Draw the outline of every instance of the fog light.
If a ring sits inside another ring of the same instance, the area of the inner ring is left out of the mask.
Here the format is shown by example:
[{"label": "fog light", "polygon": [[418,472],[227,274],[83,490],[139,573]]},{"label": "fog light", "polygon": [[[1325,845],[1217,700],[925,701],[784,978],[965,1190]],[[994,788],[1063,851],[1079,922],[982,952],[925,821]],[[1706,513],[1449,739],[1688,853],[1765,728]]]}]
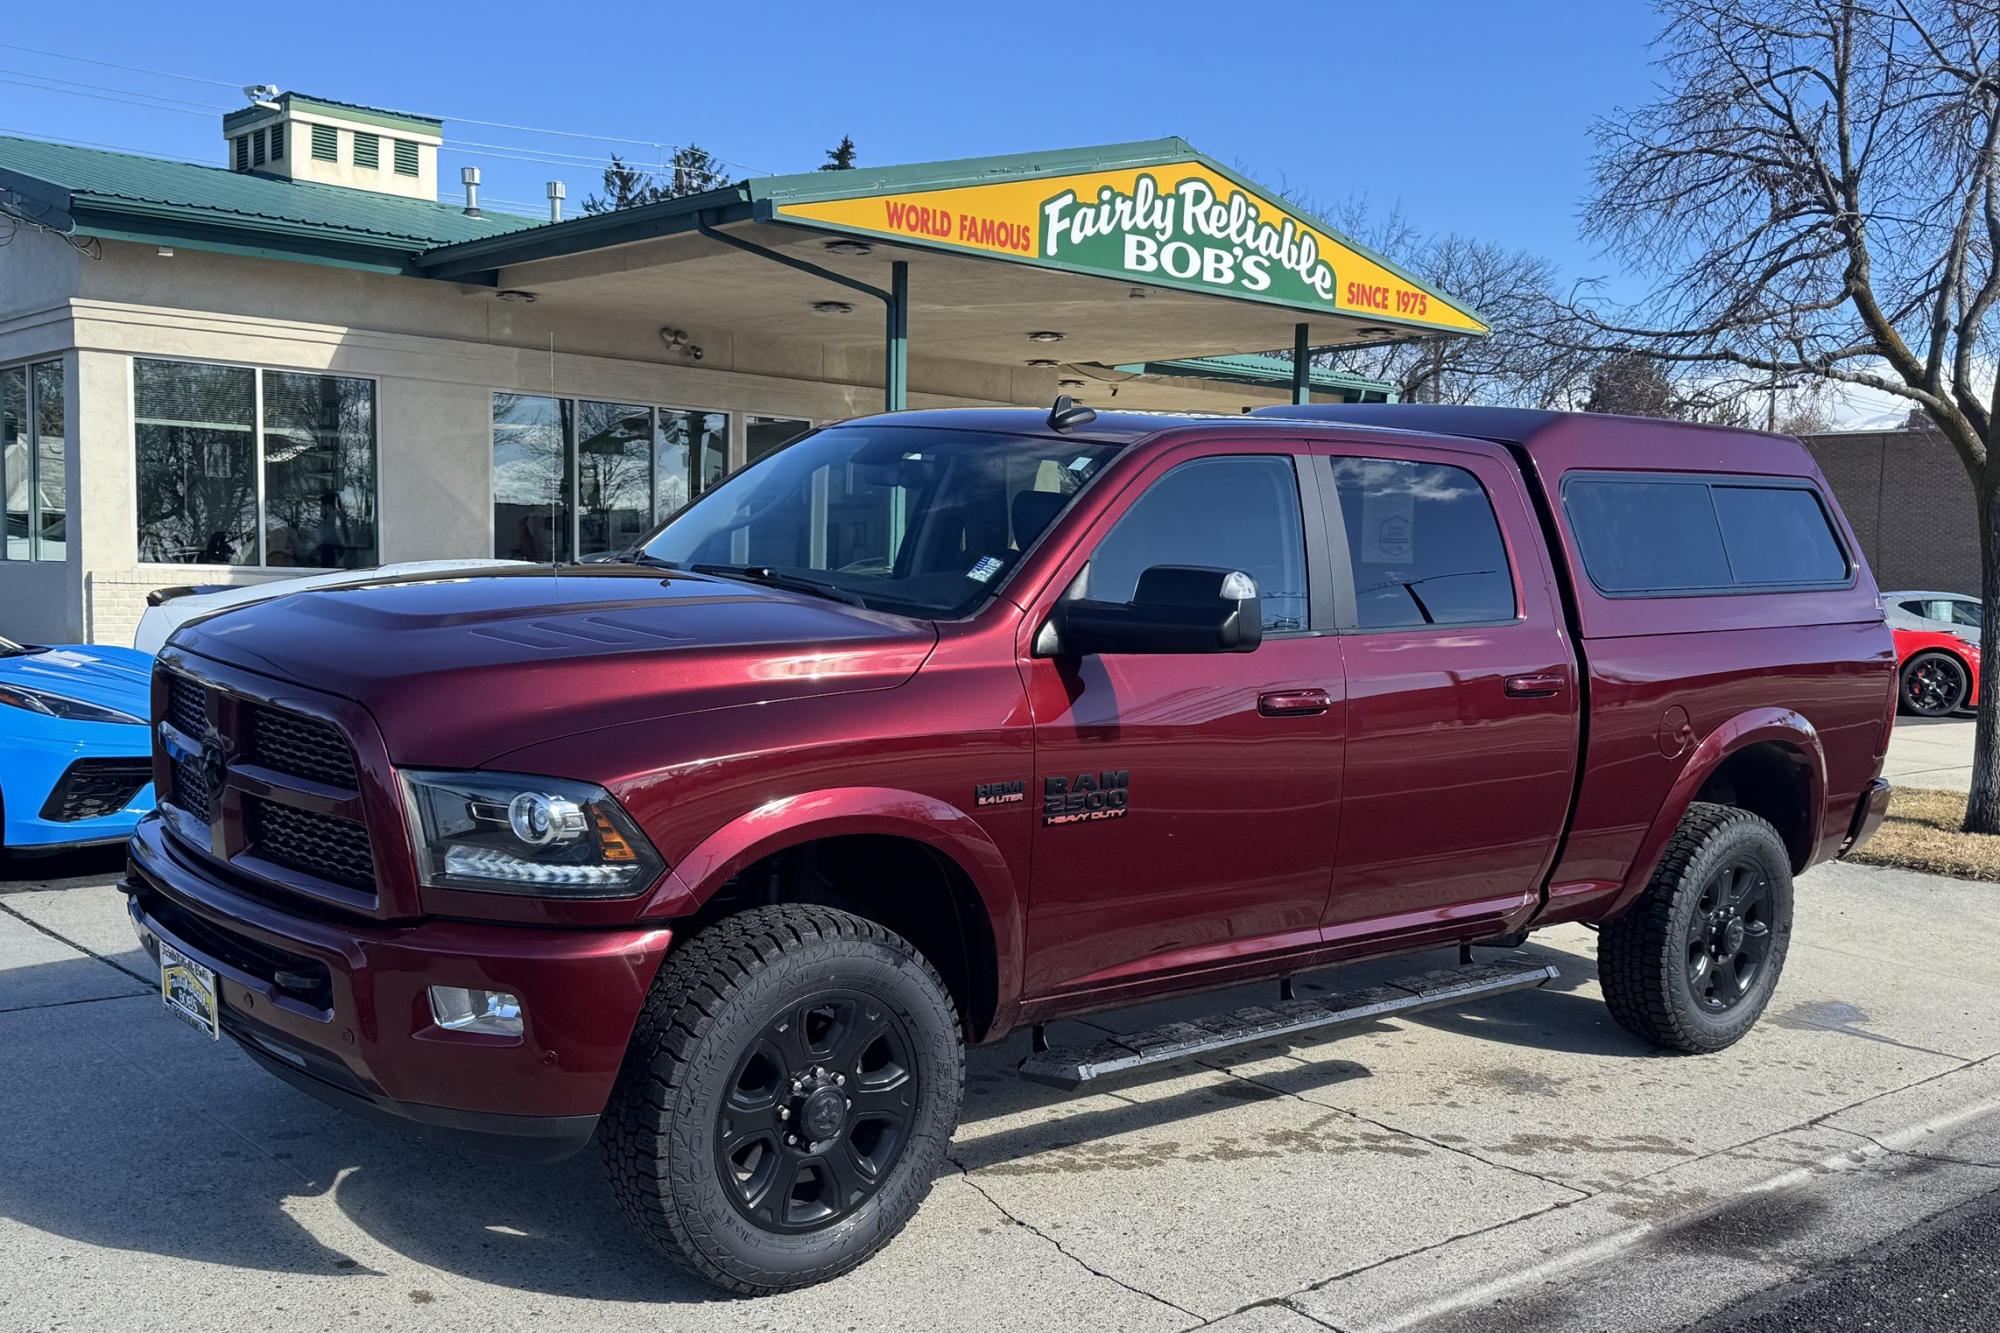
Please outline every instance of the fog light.
[{"label": "fog light", "polygon": [[438,1026],[449,1030],[519,1037],[523,1032],[522,1009],[517,997],[510,993],[448,986],[429,987],[429,1001],[434,1020]]}]

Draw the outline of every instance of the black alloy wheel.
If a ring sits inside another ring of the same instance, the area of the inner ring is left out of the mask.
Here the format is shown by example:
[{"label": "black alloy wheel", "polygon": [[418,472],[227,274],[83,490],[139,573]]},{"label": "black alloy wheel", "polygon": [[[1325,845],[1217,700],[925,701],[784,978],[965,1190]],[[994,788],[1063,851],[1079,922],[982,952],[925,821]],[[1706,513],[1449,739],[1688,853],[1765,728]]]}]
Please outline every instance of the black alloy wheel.
[{"label": "black alloy wheel", "polygon": [[1774,939],[1770,882],[1761,865],[1747,856],[1716,868],[1704,882],[1687,928],[1687,977],[1690,990],[1702,1008],[1717,1015],[1728,1011],[1754,990]]},{"label": "black alloy wheel", "polygon": [[878,1000],[851,990],[821,994],[771,1020],[738,1063],[717,1114],[715,1139],[719,1170],[737,1210],[752,1224],[773,1232],[802,1233],[825,1228],[873,1198],[907,1145],[921,1087],[907,1026]]},{"label": "black alloy wheel", "polygon": [[1932,717],[1948,716],[1965,704],[1969,690],[1969,678],[1965,667],[1947,652],[1932,651],[1918,654],[1904,668],[1901,677],[1901,700],[1907,710],[1919,716]]}]

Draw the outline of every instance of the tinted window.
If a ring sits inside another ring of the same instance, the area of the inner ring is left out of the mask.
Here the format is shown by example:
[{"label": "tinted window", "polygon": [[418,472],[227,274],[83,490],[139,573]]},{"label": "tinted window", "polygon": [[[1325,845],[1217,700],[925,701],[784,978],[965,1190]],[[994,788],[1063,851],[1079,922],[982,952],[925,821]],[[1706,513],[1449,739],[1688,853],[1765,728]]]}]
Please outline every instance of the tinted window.
[{"label": "tinted window", "polygon": [[1297,478],[1289,458],[1245,456],[1197,460],[1177,467],[1152,485],[1123,516],[1093,554],[1089,570],[1088,595],[1097,601],[1129,601],[1144,570],[1158,565],[1211,567],[1248,572],[1258,584],[1263,624],[1267,630],[1304,629],[1308,624],[1306,559]]},{"label": "tinted window", "polygon": [[1953,601],[1951,605],[1952,620],[1959,625],[1978,628],[1983,626],[1983,609],[1979,604],[1962,601]]},{"label": "tinted window", "polygon": [[1729,586],[1730,572],[1708,487],[1698,481],[1575,479],[1564,488],[1564,505],[1589,578],[1600,590],[1613,593],[1671,591]]},{"label": "tinted window", "polygon": [[1576,477],[1564,485],[1563,504],[1587,574],[1598,589],[1607,593],[1670,593],[1725,589],[1841,583],[1848,578],[1848,563],[1814,491],[1801,486],[1716,484],[1694,479]]},{"label": "tinted window", "polygon": [[1471,473],[1458,467],[1401,460],[1340,457],[1330,459],[1353,570],[1358,627],[1365,629],[1492,622],[1512,619],[1516,612],[1513,582],[1494,511],[1481,485]]},{"label": "tinted window", "polygon": [[1813,491],[1797,487],[1717,486],[1711,490],[1732,572],[1737,584],[1818,584],[1843,582],[1847,576],[1847,561],[1828,524],[1827,517]]}]

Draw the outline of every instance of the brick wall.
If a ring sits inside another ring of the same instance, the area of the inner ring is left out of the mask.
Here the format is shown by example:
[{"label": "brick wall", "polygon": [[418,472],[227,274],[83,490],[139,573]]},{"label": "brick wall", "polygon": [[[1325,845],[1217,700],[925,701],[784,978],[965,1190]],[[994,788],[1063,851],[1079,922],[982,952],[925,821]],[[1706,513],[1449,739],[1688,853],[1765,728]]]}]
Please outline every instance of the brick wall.
[{"label": "brick wall", "polygon": [[1880,588],[1953,591],[1979,595],[1980,567],[1976,508],[1965,469],[1947,441],[1933,431],[1890,431],[1809,436],[1804,439],[1860,540],[1865,557]]},{"label": "brick wall", "polygon": [[194,569],[179,566],[88,571],[85,576],[85,614],[86,638],[92,643],[129,645],[146,607],[146,596],[156,588],[180,584],[248,585],[287,576],[262,572],[248,573],[224,567]]}]

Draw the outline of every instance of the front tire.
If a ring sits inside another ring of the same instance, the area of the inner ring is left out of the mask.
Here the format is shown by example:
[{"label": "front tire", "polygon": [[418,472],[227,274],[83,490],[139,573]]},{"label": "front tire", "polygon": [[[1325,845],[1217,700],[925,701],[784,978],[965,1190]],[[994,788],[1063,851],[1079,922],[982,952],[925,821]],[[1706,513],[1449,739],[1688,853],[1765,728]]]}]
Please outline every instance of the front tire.
[{"label": "front tire", "polygon": [[1788,950],[1793,901],[1790,855],[1777,831],[1758,815],[1733,807],[1698,802],[1690,806],[1645,891],[1625,914],[1602,928],[1599,938],[1599,981],[1614,1019],[1630,1033],[1665,1049],[1686,1053],[1714,1052],[1735,1043],[1756,1023],[1775,989]]},{"label": "front tire", "polygon": [[963,1050],[955,1008],[936,972],[910,944],[874,922],[818,905],[784,905],[745,912],[708,926],[669,954],[642,1013],[599,1133],[614,1193],[628,1217],[664,1255],[698,1277],[729,1292],[763,1294],[816,1284],[856,1267],[895,1237],[927,1195],[956,1125],[962,1091]]},{"label": "front tire", "polygon": [[1966,704],[1970,688],[1969,675],[1963,663],[1949,653],[1942,651],[1927,651],[1914,655],[1901,670],[1899,698],[1904,711],[1923,717],[1944,717],[1950,715]]}]

